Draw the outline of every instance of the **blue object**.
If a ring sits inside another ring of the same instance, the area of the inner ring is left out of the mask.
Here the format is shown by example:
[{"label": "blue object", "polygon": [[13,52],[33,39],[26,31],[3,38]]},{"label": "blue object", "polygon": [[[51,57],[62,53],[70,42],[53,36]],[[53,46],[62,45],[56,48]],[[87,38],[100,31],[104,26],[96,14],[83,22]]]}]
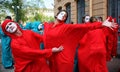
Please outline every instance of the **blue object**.
[{"label": "blue object", "polygon": [[34,21],[32,24],[32,31],[36,32],[37,33],[41,34],[38,28],[39,24],[41,24],[41,22],[39,21]]},{"label": "blue object", "polygon": [[1,28],[0,29],[1,40],[2,50],[2,64],[4,68],[8,68],[13,66],[13,60],[11,51],[10,44],[11,39],[6,35],[4,34]]}]

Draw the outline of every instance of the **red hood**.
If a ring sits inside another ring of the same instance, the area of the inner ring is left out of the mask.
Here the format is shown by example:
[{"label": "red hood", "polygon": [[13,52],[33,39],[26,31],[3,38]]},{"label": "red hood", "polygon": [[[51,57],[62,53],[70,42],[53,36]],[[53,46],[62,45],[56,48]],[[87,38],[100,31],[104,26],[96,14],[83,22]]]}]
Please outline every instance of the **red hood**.
[{"label": "red hood", "polygon": [[12,38],[17,37],[12,33],[10,33],[5,30],[5,28],[7,24],[7,23],[12,22],[14,22],[21,31],[22,31],[22,30],[18,24],[18,23],[15,22],[11,20],[6,19],[6,21],[5,19],[1,26],[4,33],[10,37]]}]

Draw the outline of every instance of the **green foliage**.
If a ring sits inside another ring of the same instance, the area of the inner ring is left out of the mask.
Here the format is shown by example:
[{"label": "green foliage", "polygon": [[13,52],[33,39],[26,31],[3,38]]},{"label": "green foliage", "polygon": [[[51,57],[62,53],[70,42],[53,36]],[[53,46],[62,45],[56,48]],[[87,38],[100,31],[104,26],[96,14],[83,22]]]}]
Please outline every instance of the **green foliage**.
[{"label": "green foliage", "polygon": [[[42,9],[46,10],[46,8],[44,4],[44,1],[42,0],[28,0],[30,1],[24,0],[5,0],[1,2],[3,3],[1,4],[0,5],[0,15],[2,18],[0,19],[4,19],[6,15],[7,15],[6,10],[9,10],[10,13],[14,14],[15,17],[12,18],[15,18],[16,21],[21,20],[24,22],[29,21],[34,21],[36,19],[42,22],[47,21],[54,21],[54,18],[52,17],[45,16],[41,13],[36,12],[39,11],[40,8],[44,8]],[[31,16],[28,16],[29,15]]]},{"label": "green foliage", "polygon": [[42,22],[46,22],[44,21],[50,22],[54,21],[54,17],[50,16],[50,17],[43,15],[45,14],[40,13],[36,13],[36,14],[32,19],[31,21],[38,20]]}]

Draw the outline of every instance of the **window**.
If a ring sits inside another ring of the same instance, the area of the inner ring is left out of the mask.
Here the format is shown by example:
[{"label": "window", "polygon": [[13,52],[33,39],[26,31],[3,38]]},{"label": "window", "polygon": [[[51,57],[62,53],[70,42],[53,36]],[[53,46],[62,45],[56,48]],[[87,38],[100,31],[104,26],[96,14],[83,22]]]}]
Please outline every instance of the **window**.
[{"label": "window", "polygon": [[77,0],[77,11],[78,9],[77,16],[77,22],[80,23],[82,22],[82,17],[85,16],[85,0]]},{"label": "window", "polygon": [[117,22],[120,23],[119,19],[120,13],[120,0],[114,0],[116,1],[110,0],[108,0],[108,16],[111,16],[117,19]]},{"label": "window", "polygon": [[[112,17],[116,18],[118,24],[120,24],[120,17],[119,19],[120,13],[120,0],[108,0],[108,16],[112,16]],[[118,31],[120,32],[120,28]],[[120,42],[120,38],[119,36],[119,40]]]},{"label": "window", "polygon": [[67,4],[66,5],[66,10],[68,13],[68,17],[66,21],[66,23],[71,23],[71,4],[69,3]]},{"label": "window", "polygon": [[118,22],[120,25],[120,0],[118,0]]}]

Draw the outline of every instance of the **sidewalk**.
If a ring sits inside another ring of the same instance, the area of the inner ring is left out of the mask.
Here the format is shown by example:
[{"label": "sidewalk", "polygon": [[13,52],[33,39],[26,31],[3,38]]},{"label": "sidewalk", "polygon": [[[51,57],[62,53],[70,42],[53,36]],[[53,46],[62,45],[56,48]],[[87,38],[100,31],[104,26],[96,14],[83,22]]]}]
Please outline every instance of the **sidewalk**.
[{"label": "sidewalk", "polygon": [[0,72],[14,72],[14,70],[12,69],[4,69],[2,65],[0,63]]},{"label": "sidewalk", "polygon": [[120,68],[120,58],[118,57],[109,62],[107,62],[107,64],[109,72],[118,72],[118,71]]}]

